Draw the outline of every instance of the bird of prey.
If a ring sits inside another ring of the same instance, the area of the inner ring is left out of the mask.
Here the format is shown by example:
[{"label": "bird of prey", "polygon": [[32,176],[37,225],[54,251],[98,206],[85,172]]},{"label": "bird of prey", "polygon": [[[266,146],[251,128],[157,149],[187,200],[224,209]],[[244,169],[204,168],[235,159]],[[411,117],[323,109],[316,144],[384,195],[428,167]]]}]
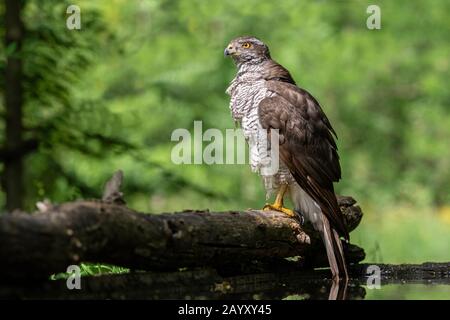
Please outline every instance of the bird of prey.
[{"label": "bird of prey", "polygon": [[[341,179],[341,171],[335,138],[336,134],[329,121],[315,98],[305,90],[298,87],[288,70],[272,59],[267,45],[257,38],[250,36],[243,36],[232,40],[224,50],[224,55],[232,58],[237,68],[237,73],[226,92],[231,96],[230,107],[233,119],[241,125],[250,150],[250,163],[253,169],[262,174],[268,197],[273,191],[277,192],[274,204],[266,204],[263,210],[276,210],[293,217],[299,213],[312,223],[313,227],[320,233],[324,243],[333,279],[348,278],[341,237],[348,241],[349,237],[334,191],[333,183]],[[258,135],[253,134],[260,129],[268,136],[272,129],[278,130],[279,144],[279,166],[278,171],[269,175],[263,175],[260,170],[263,157],[259,147],[260,143]],[[286,193],[290,195],[295,207],[294,211],[283,206],[283,198]]]}]

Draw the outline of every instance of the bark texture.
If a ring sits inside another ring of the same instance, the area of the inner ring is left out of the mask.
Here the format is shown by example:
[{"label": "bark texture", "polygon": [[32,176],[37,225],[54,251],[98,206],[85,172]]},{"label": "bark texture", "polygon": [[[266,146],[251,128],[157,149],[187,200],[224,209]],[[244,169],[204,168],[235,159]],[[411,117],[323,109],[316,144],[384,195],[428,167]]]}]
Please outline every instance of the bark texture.
[{"label": "bark texture", "polygon": [[[298,221],[278,212],[266,211],[239,211],[217,212],[187,210],[179,213],[145,214],[134,211],[121,204],[121,194],[109,191],[105,193],[107,201],[79,201],[53,206],[47,203],[38,203],[41,212],[30,214],[17,212],[0,217],[0,274],[5,277],[15,278],[46,277],[51,274],[65,271],[69,265],[85,262],[107,263],[140,270],[174,271],[180,268],[209,267],[220,269],[224,272],[252,272],[259,268],[265,268],[269,265],[282,265],[287,257],[302,256],[298,263],[315,266],[327,264],[322,244],[314,232],[306,233]],[[361,211],[350,198],[346,197],[340,200],[350,231],[358,225],[362,215]],[[364,257],[364,250],[354,246],[347,246],[347,258],[350,263],[361,261]]]}]

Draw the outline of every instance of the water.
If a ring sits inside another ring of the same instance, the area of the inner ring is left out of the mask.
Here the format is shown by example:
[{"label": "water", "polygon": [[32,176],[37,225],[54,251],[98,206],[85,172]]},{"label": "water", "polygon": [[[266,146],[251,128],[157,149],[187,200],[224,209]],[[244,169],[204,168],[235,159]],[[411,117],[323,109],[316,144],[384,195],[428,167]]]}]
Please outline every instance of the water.
[{"label": "water", "polygon": [[374,289],[371,290],[366,288],[366,292],[365,299],[370,300],[441,300],[450,300],[450,284],[441,284],[431,283],[427,284],[407,283],[402,284],[392,284],[381,286],[380,290]]},{"label": "water", "polygon": [[[348,300],[450,300],[450,284],[436,284],[438,283],[421,284],[412,282],[408,282],[397,284],[392,284],[382,285],[378,288],[374,288],[362,285],[357,281],[350,281],[348,290],[345,298]],[[329,286],[318,284],[321,289],[322,294],[317,294],[317,292],[310,294],[292,294],[282,299],[291,300],[320,299],[329,299]]]},{"label": "water", "polygon": [[450,300],[450,264],[429,263],[420,265],[379,265],[381,273],[379,279],[380,286],[364,271],[371,265],[356,265],[350,272],[355,276],[346,284],[333,282],[329,278],[329,270],[301,270],[239,275],[219,275],[215,269],[204,269],[162,273],[140,272],[83,277],[81,279],[82,290],[67,290],[66,279],[30,284],[10,284],[0,286],[0,299],[9,298],[34,299],[240,299],[298,300],[309,299],[366,299],[370,300],[387,299],[401,300],[406,299],[443,299]]}]

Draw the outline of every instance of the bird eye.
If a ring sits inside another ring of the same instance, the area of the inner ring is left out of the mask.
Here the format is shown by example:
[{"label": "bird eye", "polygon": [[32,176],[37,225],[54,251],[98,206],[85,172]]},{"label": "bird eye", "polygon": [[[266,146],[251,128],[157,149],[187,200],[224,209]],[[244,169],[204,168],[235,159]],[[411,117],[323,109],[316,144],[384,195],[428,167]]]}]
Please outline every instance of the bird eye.
[{"label": "bird eye", "polygon": [[246,42],[242,44],[242,47],[246,49],[251,47],[251,44],[248,42]]}]

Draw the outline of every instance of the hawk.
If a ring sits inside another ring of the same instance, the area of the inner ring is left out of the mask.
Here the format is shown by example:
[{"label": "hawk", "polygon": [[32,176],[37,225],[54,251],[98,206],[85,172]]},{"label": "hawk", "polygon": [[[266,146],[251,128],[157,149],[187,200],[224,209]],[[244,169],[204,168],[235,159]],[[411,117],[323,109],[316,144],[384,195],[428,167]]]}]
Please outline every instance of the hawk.
[{"label": "hawk", "polygon": [[[233,119],[241,125],[250,149],[250,163],[253,169],[262,175],[268,198],[273,191],[277,193],[275,203],[266,205],[263,209],[280,211],[292,217],[299,213],[312,223],[313,227],[319,232],[323,240],[331,270],[334,279],[348,278],[341,239],[350,240],[334,191],[333,183],[341,179],[341,171],[335,138],[336,134],[329,121],[315,98],[305,90],[298,87],[288,70],[272,59],[267,45],[257,38],[244,36],[232,40],[224,51],[224,56],[231,56],[237,68],[237,73],[226,92],[231,96],[230,107]],[[268,175],[261,174],[261,169],[264,156],[261,151],[261,136],[253,134],[261,129],[268,137],[273,128],[278,131],[279,145],[279,166],[277,171]],[[294,211],[284,207],[283,200],[286,193],[289,194],[295,207]]]}]

